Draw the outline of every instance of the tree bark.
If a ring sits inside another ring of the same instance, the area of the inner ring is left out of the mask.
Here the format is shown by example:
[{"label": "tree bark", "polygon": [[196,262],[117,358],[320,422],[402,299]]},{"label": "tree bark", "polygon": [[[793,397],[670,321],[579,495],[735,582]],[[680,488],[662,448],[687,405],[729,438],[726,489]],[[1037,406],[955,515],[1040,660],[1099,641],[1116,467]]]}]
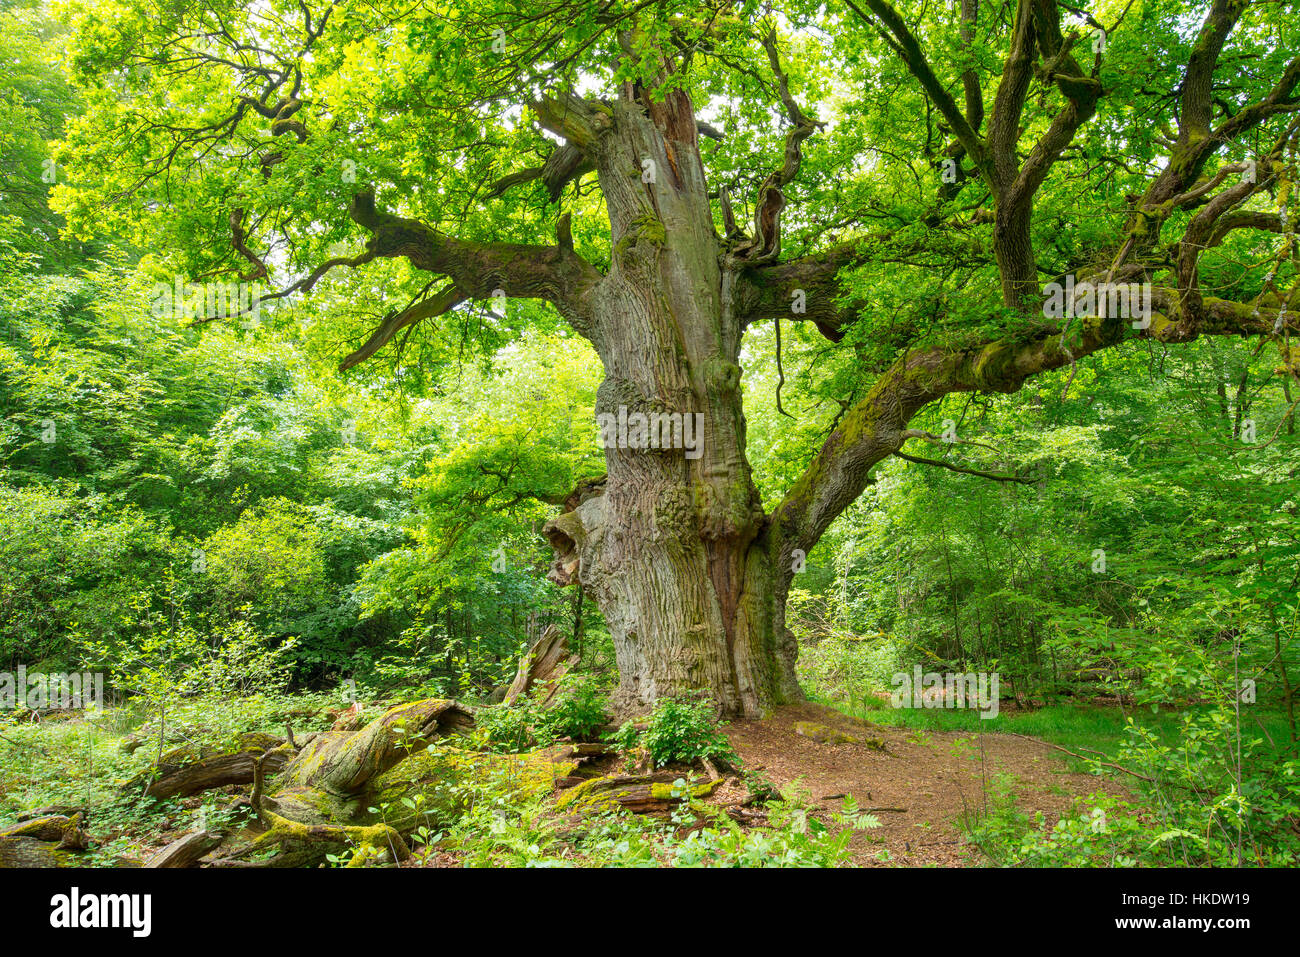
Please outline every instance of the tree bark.
[{"label": "tree bark", "polygon": [[[745,421],[741,405],[739,353],[743,325],[734,305],[735,273],[724,268],[711,213],[692,105],[684,92],[674,90],[660,103],[637,96],[619,100],[586,120],[597,132],[589,144],[611,220],[614,249],[610,270],[593,291],[591,338],[607,373],[597,393],[596,416],[662,415],[699,416],[699,449],[606,447],[607,478],[602,489],[592,488],[544,530],[558,552],[551,577],[564,584],[579,582],[598,604],[611,629],[621,680],[613,705],[619,711],[635,711],[662,697],[704,690],[725,714],[754,716],[798,694],[790,645],[779,640],[774,568],[764,537],[766,520],[745,453]],[[565,116],[569,126],[585,118]]]}]

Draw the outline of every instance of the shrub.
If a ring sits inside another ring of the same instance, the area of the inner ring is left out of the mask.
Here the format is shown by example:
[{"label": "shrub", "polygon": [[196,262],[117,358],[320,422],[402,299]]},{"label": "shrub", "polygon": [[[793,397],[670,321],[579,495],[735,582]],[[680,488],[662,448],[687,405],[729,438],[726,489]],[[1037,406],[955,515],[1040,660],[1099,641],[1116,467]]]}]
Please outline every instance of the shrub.
[{"label": "shrub", "polygon": [[563,680],[553,705],[542,713],[541,721],[542,729],[553,739],[567,737],[577,740],[590,740],[609,719],[604,707],[605,688],[592,678],[575,679],[570,675]]},{"label": "shrub", "polygon": [[560,738],[568,737],[577,740],[589,739],[609,720],[603,706],[604,688],[597,680],[587,677],[566,676],[552,704],[544,708],[532,697],[522,698],[509,706],[483,708],[475,718],[484,743],[493,750],[516,753],[535,747],[545,747]]},{"label": "shrub", "polygon": [[801,647],[798,663],[799,679],[806,689],[817,695],[830,700],[860,701],[868,707],[875,703],[872,692],[891,689],[893,675],[900,670],[910,670],[910,663],[905,668],[902,650],[896,641],[887,637],[862,638],[846,635],[835,635]]},{"label": "shrub", "polygon": [[535,702],[529,699],[523,699],[513,705],[488,707],[478,710],[475,715],[476,734],[481,744],[494,751],[510,753],[518,753],[528,750],[536,741],[536,727],[539,721],[539,712]]},{"label": "shrub", "polygon": [[628,752],[638,746],[644,747],[657,768],[673,762],[690,762],[705,758],[719,758],[734,764],[739,760],[729,741],[718,728],[715,716],[707,702],[670,699],[663,699],[655,707],[644,730],[639,730],[629,722],[624,724],[610,739],[621,749]]}]

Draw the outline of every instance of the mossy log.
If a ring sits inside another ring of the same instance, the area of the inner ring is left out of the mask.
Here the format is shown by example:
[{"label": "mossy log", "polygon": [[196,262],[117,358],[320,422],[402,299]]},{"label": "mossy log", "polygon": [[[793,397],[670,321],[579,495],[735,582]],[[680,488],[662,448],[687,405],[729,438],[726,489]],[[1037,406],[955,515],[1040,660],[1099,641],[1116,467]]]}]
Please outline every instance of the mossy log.
[{"label": "mossy log", "polygon": [[229,855],[219,866],[300,866],[318,861],[326,854],[353,848],[352,865],[406,859],[407,851],[400,839],[421,825],[435,829],[454,823],[474,793],[509,794],[518,799],[550,794],[578,765],[553,749],[525,754],[494,754],[441,747],[415,752],[372,780],[357,794],[337,794],[314,786],[292,785],[261,801],[263,823],[269,828],[249,846]]},{"label": "mossy log", "polygon": [[[551,794],[579,765],[566,749],[555,748],[521,754],[500,754],[437,748],[408,758],[377,779],[367,793],[366,808],[359,820],[367,824],[383,819],[405,833],[423,823],[431,827],[440,827],[455,821],[473,794],[489,792],[519,801]],[[417,807],[412,808],[401,803],[404,797],[410,797]],[[372,807],[380,809],[377,815],[368,811]]]},{"label": "mossy log", "polygon": [[358,701],[348,707],[337,712],[329,712],[331,719],[331,731],[356,731],[365,726],[364,708]]},{"label": "mossy log", "polygon": [[[578,812],[604,811],[617,807],[639,814],[665,812],[684,800],[685,794],[675,783],[683,776],[674,772],[660,772],[643,775],[610,775],[590,779],[563,792],[556,803],[557,809]],[[721,778],[715,780],[699,780],[688,782],[686,790],[692,798],[701,799],[712,795],[722,782]]]},{"label": "mossy log", "polygon": [[592,764],[618,753],[616,749],[607,744],[592,742],[570,742],[553,745],[544,752],[553,764],[571,764],[571,769],[557,779],[556,786],[561,789],[574,786],[600,774]]},{"label": "mossy log", "polygon": [[80,822],[79,815],[70,816],[60,815],[49,815],[28,820],[0,830],[0,838],[24,837],[49,842],[61,842],[68,827],[78,826]]},{"label": "mossy log", "polygon": [[11,868],[57,868],[74,866],[74,862],[65,850],[59,849],[56,844],[29,837],[17,836],[15,837],[0,837],[0,869]]},{"label": "mossy log", "polygon": [[361,825],[302,823],[264,809],[261,818],[268,829],[253,841],[225,857],[211,862],[218,867],[286,867],[311,866],[320,863],[328,854],[353,849],[354,853],[348,866],[362,866],[367,863],[409,860],[412,853],[400,832],[388,824]]},{"label": "mossy log", "polygon": [[265,786],[270,773],[263,762],[255,766],[253,780],[254,804],[266,831],[251,842],[212,862],[218,866],[276,867],[309,865],[323,860],[326,855],[354,847],[353,861],[404,860],[411,854],[399,830],[388,823],[371,819],[376,793],[386,791],[386,774],[423,753],[434,738],[473,728],[473,715],[452,700],[431,699],[395,706],[359,730],[333,730],[304,737],[302,749],[285,765],[271,787]]},{"label": "mossy log", "polygon": [[85,850],[88,840],[82,828],[82,814],[50,815],[33,818],[0,830],[0,868],[24,867],[56,867],[73,866],[66,852]]},{"label": "mossy log", "polygon": [[165,753],[156,763],[127,782],[126,788],[139,788],[147,777],[154,778],[145,789],[145,794],[157,798],[186,797],[209,789],[231,785],[246,785],[253,782],[255,760],[266,755],[268,773],[273,773],[285,765],[293,753],[284,746],[284,739],[265,733],[242,734],[230,747],[197,747],[185,745]]},{"label": "mossy log", "polygon": [[71,817],[79,813],[84,818],[86,814],[86,808],[78,805],[54,804],[18,813],[17,818],[18,822],[30,821],[37,818],[52,816]]},{"label": "mossy log", "polygon": [[443,735],[470,730],[474,724],[473,715],[454,701],[438,698],[395,706],[357,731],[329,731],[312,737],[281,773],[280,786],[322,788],[338,794],[355,794],[365,789],[367,783],[411,755],[425,749],[432,739]]},{"label": "mossy log", "polygon": [[888,753],[888,749],[884,741],[878,738],[870,737],[859,737],[814,722],[800,721],[795,724],[795,733],[814,741],[825,744],[858,744],[881,752]]}]

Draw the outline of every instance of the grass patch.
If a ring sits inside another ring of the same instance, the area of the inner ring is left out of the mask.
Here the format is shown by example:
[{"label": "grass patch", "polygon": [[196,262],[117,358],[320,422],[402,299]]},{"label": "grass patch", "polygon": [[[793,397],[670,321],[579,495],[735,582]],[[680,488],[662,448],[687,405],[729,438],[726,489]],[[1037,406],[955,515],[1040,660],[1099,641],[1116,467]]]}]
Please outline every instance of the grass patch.
[{"label": "grass patch", "polygon": [[[1131,708],[1121,711],[1117,706],[1066,702],[1047,705],[1036,710],[1003,712],[992,718],[982,718],[977,710],[894,708],[876,698],[867,698],[868,702],[818,699],[822,704],[875,725],[933,732],[1015,733],[1035,737],[1079,753],[1087,749],[1115,758],[1125,737],[1126,718],[1131,717],[1136,724],[1151,729],[1165,744],[1178,745],[1184,713],[1189,710],[1164,707],[1153,713],[1150,708]],[[1243,712],[1243,731],[1263,729],[1274,741],[1286,741],[1288,736],[1285,714],[1280,711],[1257,709]],[[1079,763],[1070,758],[1071,766]]]}]

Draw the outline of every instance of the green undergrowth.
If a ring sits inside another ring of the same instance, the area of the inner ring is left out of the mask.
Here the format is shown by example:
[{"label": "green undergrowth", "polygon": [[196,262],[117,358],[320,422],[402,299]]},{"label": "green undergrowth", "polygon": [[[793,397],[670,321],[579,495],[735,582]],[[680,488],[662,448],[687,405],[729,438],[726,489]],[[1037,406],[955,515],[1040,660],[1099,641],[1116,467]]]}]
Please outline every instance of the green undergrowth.
[{"label": "green undergrowth", "polygon": [[568,867],[573,866],[664,867],[837,867],[849,862],[852,833],[880,827],[877,817],[860,811],[852,797],[845,800],[842,808],[825,822],[811,812],[807,795],[793,789],[764,805],[767,815],[764,827],[742,828],[719,808],[691,797],[691,789],[683,778],[671,785],[679,804],[665,817],[640,816],[617,810],[587,815],[575,823],[555,816],[544,799],[518,804],[482,801],[450,830],[444,845],[466,866]]},{"label": "green undergrowth", "polygon": [[[1111,783],[1075,800],[1070,811],[1056,820],[1022,808],[1018,783],[1012,776],[989,774],[984,791],[957,823],[977,852],[977,862],[1008,866],[1293,866],[1300,857],[1300,765],[1284,711],[1262,707],[1245,708],[1221,697],[1175,707],[1155,702],[1126,708],[1063,703],[981,719],[977,712],[939,709],[895,709],[872,698],[872,707],[833,702],[841,711],[875,724],[911,729],[921,743],[934,733],[1013,733],[1038,738],[1073,752],[1062,756],[1070,770],[1107,778]],[[968,757],[978,761],[980,752],[968,746]]]}]

